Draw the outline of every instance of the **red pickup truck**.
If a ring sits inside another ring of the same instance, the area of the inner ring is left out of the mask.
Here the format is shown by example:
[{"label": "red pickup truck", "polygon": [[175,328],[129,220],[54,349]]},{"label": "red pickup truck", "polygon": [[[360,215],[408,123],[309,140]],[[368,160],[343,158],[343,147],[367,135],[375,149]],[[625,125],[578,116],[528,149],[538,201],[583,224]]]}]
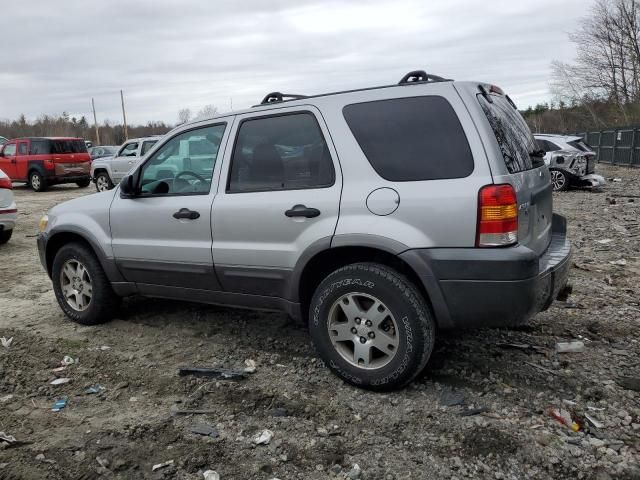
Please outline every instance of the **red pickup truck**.
[{"label": "red pickup truck", "polygon": [[26,182],[35,191],[44,191],[49,185],[65,183],[75,183],[82,188],[87,187],[90,183],[90,171],[91,161],[84,140],[79,138],[47,137],[33,137],[13,139],[0,146],[0,167],[13,182]]}]

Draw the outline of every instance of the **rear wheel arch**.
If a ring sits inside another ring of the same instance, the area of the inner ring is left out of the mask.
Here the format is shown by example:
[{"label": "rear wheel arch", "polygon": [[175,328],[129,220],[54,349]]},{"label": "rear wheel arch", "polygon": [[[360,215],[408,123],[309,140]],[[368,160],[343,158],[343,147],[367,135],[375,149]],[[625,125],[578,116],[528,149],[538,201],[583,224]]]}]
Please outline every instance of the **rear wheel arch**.
[{"label": "rear wheel arch", "polygon": [[[405,261],[396,254],[381,248],[354,245],[329,248],[320,251],[307,260],[303,268],[299,268],[299,273],[294,272],[294,290],[291,298],[300,302],[303,319],[306,323],[310,303],[316,289],[327,276],[338,269],[350,264],[367,262],[381,264],[394,270],[408,279],[422,295],[434,315],[434,310],[431,304],[430,295],[416,271]],[[434,316],[436,323],[438,318]]]}]

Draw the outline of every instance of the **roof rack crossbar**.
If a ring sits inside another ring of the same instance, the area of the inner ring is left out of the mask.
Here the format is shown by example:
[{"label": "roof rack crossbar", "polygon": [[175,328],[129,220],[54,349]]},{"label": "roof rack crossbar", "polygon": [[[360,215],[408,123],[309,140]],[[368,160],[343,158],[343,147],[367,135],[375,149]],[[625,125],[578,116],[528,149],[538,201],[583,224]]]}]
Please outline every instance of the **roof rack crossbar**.
[{"label": "roof rack crossbar", "polygon": [[404,85],[413,83],[432,82],[437,82],[452,81],[450,80],[433,74],[429,74],[422,70],[416,70],[408,73],[401,79],[398,85]]},{"label": "roof rack crossbar", "polygon": [[306,98],[308,98],[304,95],[293,94],[289,94],[278,92],[273,92],[268,94],[267,94],[261,102],[261,105],[285,101],[285,99],[292,100]]}]

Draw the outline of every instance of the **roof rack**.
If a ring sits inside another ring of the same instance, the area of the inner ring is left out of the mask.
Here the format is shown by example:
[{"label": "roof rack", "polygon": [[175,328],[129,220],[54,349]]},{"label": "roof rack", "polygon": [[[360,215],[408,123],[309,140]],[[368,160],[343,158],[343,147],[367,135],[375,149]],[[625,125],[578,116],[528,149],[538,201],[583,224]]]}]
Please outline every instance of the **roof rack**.
[{"label": "roof rack", "polygon": [[451,79],[447,79],[433,74],[429,74],[422,70],[416,70],[408,73],[399,81],[398,85],[403,85],[415,83],[438,82],[451,81]]},{"label": "roof rack", "polygon": [[305,95],[291,94],[282,93],[278,92],[273,92],[268,94],[267,94],[261,102],[261,105],[268,104],[285,101],[285,99],[292,100],[307,98]]}]

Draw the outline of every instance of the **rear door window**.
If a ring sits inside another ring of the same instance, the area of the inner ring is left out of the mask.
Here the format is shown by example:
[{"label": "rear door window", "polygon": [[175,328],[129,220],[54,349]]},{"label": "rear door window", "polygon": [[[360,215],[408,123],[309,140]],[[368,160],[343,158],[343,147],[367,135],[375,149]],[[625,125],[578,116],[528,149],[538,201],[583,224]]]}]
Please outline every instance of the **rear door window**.
[{"label": "rear door window", "polygon": [[412,181],[461,178],[470,175],[474,168],[473,156],[462,126],[452,106],[445,98],[438,96],[426,96],[375,101],[344,106],[343,114],[350,129],[370,164],[381,177],[391,181]]},{"label": "rear door window", "polygon": [[71,140],[61,139],[59,140],[51,140],[50,145],[51,149],[51,153],[58,154],[66,154],[83,153],[87,153],[87,148],[85,142],[81,140]]},{"label": "rear door window", "polygon": [[39,140],[32,140],[30,146],[30,155],[47,155],[51,153],[51,141],[44,139]]},{"label": "rear door window", "polygon": [[138,142],[132,142],[124,145],[121,149],[118,155],[119,156],[137,156]]},{"label": "rear door window", "polygon": [[537,168],[545,163],[541,157],[532,157],[531,153],[538,150],[535,140],[527,124],[516,108],[510,103],[504,95],[488,94],[489,99],[478,93],[477,98],[493,131],[503,156],[504,161],[510,174]]}]

